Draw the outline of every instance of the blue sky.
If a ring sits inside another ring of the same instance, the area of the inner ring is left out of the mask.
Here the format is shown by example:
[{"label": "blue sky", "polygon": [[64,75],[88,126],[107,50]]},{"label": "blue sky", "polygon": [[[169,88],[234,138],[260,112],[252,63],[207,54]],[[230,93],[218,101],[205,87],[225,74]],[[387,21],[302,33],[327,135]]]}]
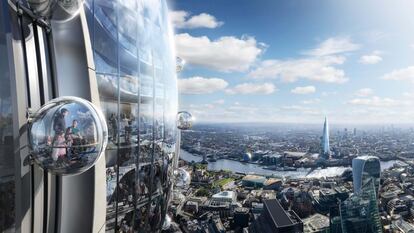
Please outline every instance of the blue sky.
[{"label": "blue sky", "polygon": [[176,54],[187,61],[185,69],[179,74],[180,108],[191,112],[199,122],[265,122],[320,123],[326,114],[332,124],[403,123],[414,123],[414,15],[414,1],[366,1],[292,0],[286,1],[264,0],[253,1],[249,0],[169,0],[170,17],[175,29]]}]

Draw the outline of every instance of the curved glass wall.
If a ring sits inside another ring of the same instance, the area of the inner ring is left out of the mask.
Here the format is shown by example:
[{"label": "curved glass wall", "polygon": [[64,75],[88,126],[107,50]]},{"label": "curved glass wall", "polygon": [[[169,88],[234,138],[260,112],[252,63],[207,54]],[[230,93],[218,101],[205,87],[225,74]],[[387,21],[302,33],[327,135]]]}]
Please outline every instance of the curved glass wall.
[{"label": "curved glass wall", "polygon": [[377,200],[376,196],[377,192],[374,178],[368,178],[358,194],[354,194],[340,204],[339,209],[340,207],[341,228],[343,233],[354,232],[367,232],[378,233],[382,232],[381,219],[379,213]]},{"label": "curved glass wall", "polygon": [[7,41],[11,41],[10,16],[8,12],[9,9],[6,1],[0,2],[0,83],[3,83],[0,87],[0,232],[15,232],[15,178],[13,140],[14,140],[13,129],[12,105],[11,92],[11,78],[9,68],[8,45]]},{"label": "curved glass wall", "polygon": [[167,7],[165,1],[133,0],[88,0],[85,5],[94,53],[94,57],[101,105],[108,123],[109,137],[106,153],[107,169],[107,231],[115,229],[126,232],[130,230],[137,232],[159,232],[165,217],[171,190],[172,169],[173,161],[176,156],[176,140],[177,88],[175,70],[175,58],[167,15]]},{"label": "curved glass wall", "polygon": [[381,171],[380,162],[378,158],[373,156],[359,156],[361,157],[354,158],[352,162],[353,176],[353,184],[355,193],[359,193],[362,187],[369,181],[373,178],[374,185],[376,189],[377,194],[378,194],[380,183],[380,175]]}]

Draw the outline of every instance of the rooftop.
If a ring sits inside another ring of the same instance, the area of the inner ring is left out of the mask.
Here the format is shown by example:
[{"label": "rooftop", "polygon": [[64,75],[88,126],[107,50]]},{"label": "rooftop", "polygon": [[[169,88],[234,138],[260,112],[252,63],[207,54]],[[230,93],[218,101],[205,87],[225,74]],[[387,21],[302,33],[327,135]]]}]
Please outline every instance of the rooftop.
[{"label": "rooftop", "polygon": [[264,183],[266,181],[266,177],[255,175],[246,175],[242,180],[246,181],[255,182]]},{"label": "rooftop", "polygon": [[213,195],[212,198],[227,198],[232,199],[234,196],[235,195],[234,191],[224,191]]},{"label": "rooftop", "polygon": [[271,199],[267,200],[264,200],[263,203],[265,208],[268,212],[275,225],[278,227],[287,226],[291,225],[295,223],[289,216],[288,213],[287,213],[276,199]]},{"label": "rooftop", "polygon": [[353,159],[365,160],[369,160],[371,159],[378,160],[378,157],[376,156],[366,155],[362,155],[364,156],[359,156]]}]

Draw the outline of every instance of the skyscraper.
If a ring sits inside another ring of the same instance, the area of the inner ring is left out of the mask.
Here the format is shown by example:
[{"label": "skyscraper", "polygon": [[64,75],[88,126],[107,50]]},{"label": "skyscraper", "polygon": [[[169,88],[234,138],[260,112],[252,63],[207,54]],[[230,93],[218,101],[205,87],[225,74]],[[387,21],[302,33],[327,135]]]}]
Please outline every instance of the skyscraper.
[{"label": "skyscraper", "polygon": [[372,156],[361,156],[353,159],[352,161],[353,179],[354,193],[358,193],[361,191],[361,187],[365,185],[372,177],[374,181],[375,191],[378,194],[380,182],[380,171],[381,173],[380,162],[378,157]]},{"label": "skyscraper", "polygon": [[[1,92],[0,131],[0,232],[57,232],[61,233],[84,232],[160,232],[165,221],[174,181],[174,163],[178,160],[179,144],[179,134],[177,130],[178,95],[176,74],[177,66],[172,32],[168,16],[167,2],[163,0],[139,0],[123,1],[117,0],[25,1],[0,1],[0,80],[4,87]],[[94,166],[82,173],[60,176],[53,173],[51,168],[43,170],[37,165],[29,166],[20,161],[29,157],[32,148],[27,139],[30,134],[26,110],[38,111],[42,105],[49,106],[52,100],[64,96],[81,98],[94,104],[93,112],[77,107],[76,102],[64,110],[60,106],[53,108],[51,117],[60,117],[59,126],[39,124],[49,134],[38,134],[34,141],[50,154],[51,165],[64,168],[77,164],[81,167],[98,150],[86,151],[85,144],[94,146],[99,131],[107,138],[107,146]],[[66,122],[76,122],[77,126],[71,126],[80,134],[68,136]],[[93,116],[105,116],[108,130],[102,130],[96,122],[106,123]],[[59,137],[60,143],[49,143]]]},{"label": "skyscraper", "polygon": [[353,195],[346,200],[340,204],[340,209],[341,223],[342,233],[354,232],[363,233],[378,233],[382,232],[382,228],[380,220],[377,200],[376,195],[375,179],[370,177],[367,182],[361,189],[359,193]]},{"label": "skyscraper", "polygon": [[326,116],[325,119],[323,130],[323,134],[321,138],[321,152],[320,156],[323,158],[328,159],[330,155],[329,137],[329,129],[328,120]]}]

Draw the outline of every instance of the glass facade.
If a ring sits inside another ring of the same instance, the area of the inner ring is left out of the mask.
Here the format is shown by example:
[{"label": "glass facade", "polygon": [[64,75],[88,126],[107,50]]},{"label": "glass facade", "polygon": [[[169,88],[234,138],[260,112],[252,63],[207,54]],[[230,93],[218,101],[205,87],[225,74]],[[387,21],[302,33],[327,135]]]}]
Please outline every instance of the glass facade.
[{"label": "glass facade", "polygon": [[9,63],[7,43],[11,36],[9,21],[9,9],[7,6],[7,1],[1,1],[0,4],[0,83],[3,85],[0,85],[0,232],[14,232],[15,222],[15,180],[14,149],[13,142],[14,138],[13,131],[12,102],[11,97],[11,75],[9,69]]},{"label": "glass facade", "polygon": [[378,233],[382,232],[382,228],[380,220],[377,200],[376,195],[377,191],[374,183],[374,179],[370,178],[367,182],[361,189],[360,193],[353,195],[346,200],[340,204],[340,211],[342,231],[344,233],[352,232],[365,233]]},{"label": "glass facade", "polygon": [[131,0],[88,0],[85,4],[91,41],[94,52],[94,57],[101,107],[107,120],[109,135],[106,153],[107,171],[107,231],[117,230],[140,232],[159,232],[165,217],[172,186],[173,164],[176,154],[177,131],[176,126],[177,98],[175,57],[172,42],[172,36],[167,19],[167,7],[165,1]]},{"label": "glass facade", "polygon": [[377,194],[378,194],[380,183],[380,175],[381,171],[380,162],[378,158],[379,157],[371,156],[362,156],[355,158],[352,162],[353,176],[353,180],[354,192],[357,193],[361,190],[361,187],[365,185],[369,180],[373,179]]}]

